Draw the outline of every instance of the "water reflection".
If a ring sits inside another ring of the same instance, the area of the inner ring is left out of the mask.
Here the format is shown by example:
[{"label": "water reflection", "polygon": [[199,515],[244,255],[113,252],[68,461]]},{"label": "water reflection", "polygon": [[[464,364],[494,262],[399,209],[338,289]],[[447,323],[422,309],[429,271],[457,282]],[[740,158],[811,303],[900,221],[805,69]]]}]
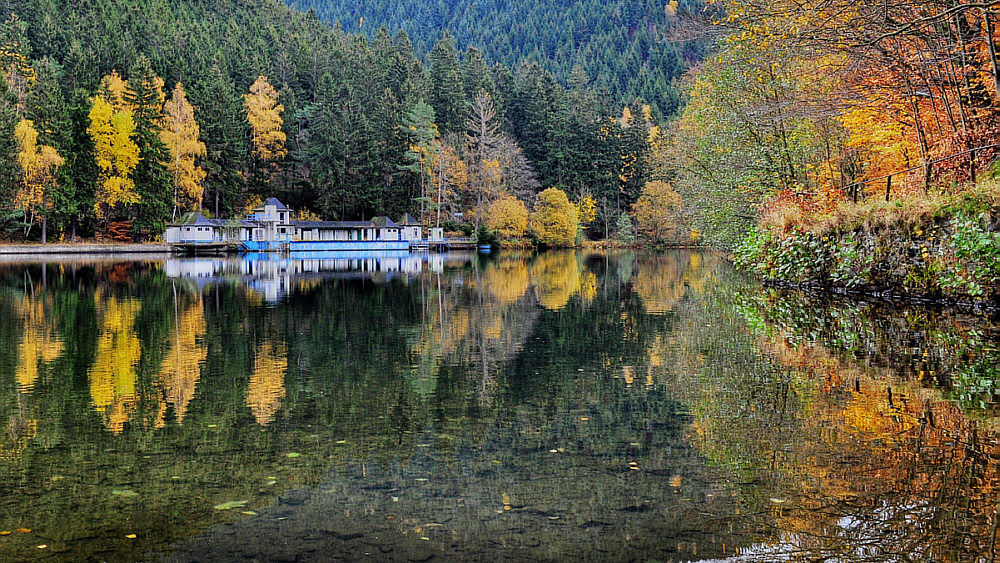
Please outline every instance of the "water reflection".
[{"label": "water reflection", "polygon": [[40,548],[58,560],[232,560],[317,558],[448,559],[480,558],[713,560],[987,561],[993,552],[997,500],[996,325],[986,319],[920,309],[894,309],[760,289],[710,253],[565,252],[534,255],[317,255],[11,264],[0,271],[0,362],[0,532],[0,559],[33,560]]},{"label": "water reflection", "polygon": [[466,260],[467,256],[461,254],[413,253],[406,251],[371,251],[346,253],[294,252],[289,254],[251,253],[234,256],[200,257],[173,257],[166,260],[164,270],[169,278],[195,282],[201,289],[207,284],[217,284],[231,282],[243,284],[257,292],[269,303],[277,302],[295,288],[304,289],[329,280],[346,279],[370,280],[385,283],[397,277],[413,278],[425,271],[440,272],[446,263]]}]

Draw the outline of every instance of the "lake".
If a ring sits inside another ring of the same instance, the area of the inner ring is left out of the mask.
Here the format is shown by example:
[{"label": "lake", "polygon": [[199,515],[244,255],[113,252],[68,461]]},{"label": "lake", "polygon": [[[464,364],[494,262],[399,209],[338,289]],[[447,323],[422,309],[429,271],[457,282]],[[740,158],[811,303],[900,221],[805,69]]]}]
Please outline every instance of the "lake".
[{"label": "lake", "polygon": [[831,298],[767,288],[733,270],[719,254],[694,251],[652,253],[573,251],[491,255],[390,253],[109,260],[76,257],[0,265],[0,560],[307,561],[591,560],[596,561],[992,561],[997,544],[1000,326],[995,319],[949,310]]}]

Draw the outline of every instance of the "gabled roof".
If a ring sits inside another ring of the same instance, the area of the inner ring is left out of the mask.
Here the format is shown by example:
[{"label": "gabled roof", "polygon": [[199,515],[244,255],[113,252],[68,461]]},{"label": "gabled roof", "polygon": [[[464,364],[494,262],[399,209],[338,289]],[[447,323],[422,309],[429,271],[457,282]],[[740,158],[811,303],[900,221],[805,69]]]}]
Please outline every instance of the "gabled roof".
[{"label": "gabled roof", "polygon": [[264,201],[263,206],[269,206],[273,205],[279,210],[287,210],[288,208],[275,197],[269,197]]},{"label": "gabled roof", "polygon": [[407,226],[422,226],[421,222],[419,221],[409,213],[406,213],[399,222],[400,225]]},{"label": "gabled roof", "polygon": [[199,212],[189,212],[182,215],[176,222],[172,223],[173,226],[218,226],[222,224],[222,221],[213,219],[209,219],[205,217]]},{"label": "gabled roof", "polygon": [[385,216],[378,216],[372,218],[372,223],[375,227],[382,228],[399,228],[399,225],[387,217]]}]

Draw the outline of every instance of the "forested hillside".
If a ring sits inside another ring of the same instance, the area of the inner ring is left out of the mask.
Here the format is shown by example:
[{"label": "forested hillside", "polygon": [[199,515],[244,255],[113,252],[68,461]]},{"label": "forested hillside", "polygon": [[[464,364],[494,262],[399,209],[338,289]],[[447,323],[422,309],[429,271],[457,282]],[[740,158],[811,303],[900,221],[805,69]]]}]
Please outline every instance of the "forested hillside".
[{"label": "forested hillside", "polygon": [[371,34],[380,26],[404,30],[410,35],[419,56],[427,55],[445,30],[453,34],[460,51],[472,45],[479,48],[487,58],[515,68],[523,62],[537,62],[565,83],[570,77],[574,66],[578,66],[601,87],[607,88],[615,100],[629,103],[638,97],[650,103],[655,113],[665,116],[673,114],[680,103],[674,80],[704,55],[705,42],[685,24],[688,15],[700,11],[705,4],[700,0],[607,0],[529,0],[514,2],[499,0],[448,0],[436,2],[402,2],[386,0],[288,0],[291,5],[305,9],[314,8],[323,20],[340,23],[345,31],[362,31]]},{"label": "forested hillside", "polygon": [[274,0],[95,0],[83,3],[66,0],[12,0],[0,8],[0,60],[6,85],[0,89],[0,223],[7,237],[37,238],[43,226],[53,236],[98,235],[142,239],[158,236],[171,217],[191,208],[226,217],[272,194],[299,210],[328,219],[419,213],[424,220],[459,217],[477,226],[486,221],[495,201],[516,202],[516,212],[532,207],[541,188],[555,187],[567,193],[594,237],[611,233],[654,174],[650,156],[659,135],[651,108],[636,104],[627,109],[594,86],[594,77],[578,66],[563,85],[539,63],[525,63],[513,68],[493,63],[473,47],[460,52],[451,36],[443,36],[421,62],[407,33],[379,29],[370,38],[324,24],[314,12],[300,13]]}]

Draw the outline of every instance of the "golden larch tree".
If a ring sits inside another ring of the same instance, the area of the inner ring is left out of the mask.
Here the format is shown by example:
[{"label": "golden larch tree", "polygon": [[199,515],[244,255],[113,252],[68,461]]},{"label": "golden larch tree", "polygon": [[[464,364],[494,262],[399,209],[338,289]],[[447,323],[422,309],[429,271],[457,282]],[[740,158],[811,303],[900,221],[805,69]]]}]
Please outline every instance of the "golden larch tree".
[{"label": "golden larch tree", "polygon": [[206,171],[196,164],[195,158],[206,156],[206,145],[199,140],[200,128],[195,118],[193,108],[187,99],[182,85],[179,81],[173,90],[171,98],[164,104],[164,117],[159,137],[170,153],[170,161],[166,165],[173,179],[174,195],[174,217],[180,202],[178,198],[183,197],[191,207],[201,208],[203,192],[202,183],[206,176]]},{"label": "golden larch tree", "polygon": [[139,202],[141,198],[136,191],[132,175],[139,161],[139,149],[133,139],[135,124],[131,111],[126,109],[117,109],[102,96],[98,95],[93,98],[93,104],[89,113],[90,125],[87,130],[94,143],[95,159],[101,172],[94,206],[99,218],[106,220],[113,210],[121,206]]},{"label": "golden larch tree", "polygon": [[116,111],[132,110],[131,106],[127,100],[131,92],[127,82],[118,74],[116,70],[112,70],[111,74],[104,76],[99,84],[98,91],[98,95],[104,98]]},{"label": "golden larch tree", "polygon": [[281,115],[284,110],[284,106],[278,103],[278,93],[268,81],[267,76],[260,75],[250,88],[250,93],[244,96],[247,113],[247,118],[252,128],[253,152],[256,157],[264,162],[270,162],[283,158],[287,153],[284,144],[286,140],[286,136],[282,129],[283,121]]}]

